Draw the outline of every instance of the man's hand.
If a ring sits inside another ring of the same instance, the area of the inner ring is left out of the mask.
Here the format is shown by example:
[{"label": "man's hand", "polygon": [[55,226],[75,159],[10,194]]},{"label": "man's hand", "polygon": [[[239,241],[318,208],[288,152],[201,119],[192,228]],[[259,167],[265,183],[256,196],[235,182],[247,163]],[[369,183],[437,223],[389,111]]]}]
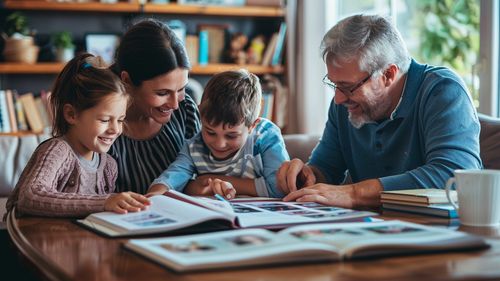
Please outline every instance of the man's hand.
[{"label": "man's hand", "polygon": [[312,185],[316,183],[316,177],[313,170],[310,166],[306,165],[299,159],[296,158],[290,161],[286,161],[282,164],[277,173],[277,186],[281,189],[283,193],[287,194],[295,191],[303,187]]},{"label": "man's hand", "polygon": [[377,179],[370,179],[358,183],[347,185],[339,185],[317,184],[298,190],[287,195],[283,200],[286,201],[291,201],[295,200],[301,202],[307,201],[316,202],[321,204],[348,208],[371,207],[376,207],[380,206],[380,193],[383,189],[381,182]]},{"label": "man's hand", "polygon": [[341,207],[346,208],[352,208],[356,206],[355,199],[355,193],[354,186],[352,185],[335,186],[321,183],[322,184],[317,184],[292,192],[282,199],[285,201],[312,202],[316,202],[321,204]]},{"label": "man's hand", "polygon": [[129,212],[137,212],[145,209],[151,204],[148,198],[144,196],[137,193],[131,192],[123,192],[121,193],[115,193],[110,195],[105,201],[104,208],[106,211],[110,211],[121,214],[125,214]]}]

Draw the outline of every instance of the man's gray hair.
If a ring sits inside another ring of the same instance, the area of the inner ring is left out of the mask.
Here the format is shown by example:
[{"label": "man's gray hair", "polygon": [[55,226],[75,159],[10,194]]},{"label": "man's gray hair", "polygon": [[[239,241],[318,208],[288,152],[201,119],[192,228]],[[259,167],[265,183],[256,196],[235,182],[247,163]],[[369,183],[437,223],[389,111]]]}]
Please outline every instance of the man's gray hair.
[{"label": "man's gray hair", "polygon": [[321,43],[321,52],[324,61],[336,65],[341,61],[345,61],[349,62],[358,60],[359,66],[361,70],[370,73],[383,70],[391,64],[397,65],[402,73],[407,73],[411,60],[411,58],[406,46],[399,32],[389,19],[375,15],[355,15],[346,18],[340,21],[325,34]]}]

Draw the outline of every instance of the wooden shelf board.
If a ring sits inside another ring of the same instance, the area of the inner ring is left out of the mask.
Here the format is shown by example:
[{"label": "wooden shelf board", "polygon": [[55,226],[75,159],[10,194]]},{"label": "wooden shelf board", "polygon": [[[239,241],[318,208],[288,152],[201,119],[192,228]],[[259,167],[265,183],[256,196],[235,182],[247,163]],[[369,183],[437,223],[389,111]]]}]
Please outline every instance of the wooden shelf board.
[{"label": "wooden shelf board", "polygon": [[[210,64],[205,66],[198,65],[194,65],[190,73],[196,75],[209,75],[224,71],[244,68],[255,74],[264,74],[268,73],[277,74],[283,74],[283,66],[272,66],[250,65],[224,64]],[[62,69],[64,65],[63,63],[48,62],[46,63],[29,64],[15,63],[0,63],[0,74],[58,74]]]},{"label": "wooden shelf board", "polygon": [[108,12],[140,12],[140,5],[136,3],[123,3],[109,4],[97,2],[79,3],[55,2],[50,1],[30,0],[8,0],[4,2],[4,7],[9,9],[30,10],[39,10],[62,11],[79,11],[77,12],[85,11]]},{"label": "wooden shelf board", "polygon": [[282,8],[252,6],[232,7],[190,5],[166,4],[153,4],[149,3],[144,5],[144,13],[156,13],[179,14],[202,15],[238,16],[268,17],[284,17],[285,13]]},{"label": "wooden shelf board", "polygon": [[4,7],[8,9],[29,10],[63,11],[88,12],[122,12],[139,13],[143,12],[148,13],[173,14],[224,16],[242,16],[265,17],[284,17],[285,13],[284,9],[277,7],[244,6],[240,7],[214,6],[189,5],[169,4],[154,4],[148,3],[143,6],[137,2],[133,3],[129,3],[121,2],[113,4],[109,4],[97,2],[79,3],[73,3],[37,0],[5,0]]},{"label": "wooden shelf board", "polygon": [[15,63],[0,63],[0,74],[55,74],[59,73],[62,69],[64,65],[63,63],[48,62],[44,63],[31,64]]},{"label": "wooden shelf board", "polygon": [[190,73],[193,74],[204,75],[208,75],[218,73],[224,71],[230,70],[234,70],[244,68],[251,72],[255,74],[268,74],[266,73],[275,74],[283,74],[283,66],[272,66],[250,65],[224,64],[210,64],[205,66],[197,65],[193,66]]},{"label": "wooden shelf board", "polygon": [[42,133],[43,132],[35,133],[31,131],[17,131],[19,132],[1,133],[0,132],[0,137],[6,137],[4,136],[15,137],[19,137],[35,135],[41,135]]}]

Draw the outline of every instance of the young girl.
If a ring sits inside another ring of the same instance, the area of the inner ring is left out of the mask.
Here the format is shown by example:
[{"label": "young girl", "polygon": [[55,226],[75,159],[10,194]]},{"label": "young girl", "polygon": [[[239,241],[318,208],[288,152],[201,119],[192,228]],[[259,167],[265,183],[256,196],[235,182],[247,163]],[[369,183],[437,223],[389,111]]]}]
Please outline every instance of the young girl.
[{"label": "young girl", "polygon": [[137,193],[129,192],[113,194],[117,172],[117,165],[114,159],[106,153],[110,148],[114,141],[121,133],[129,98],[119,77],[105,67],[99,57],[95,57],[90,54],[83,54],[71,60],[64,68],[57,78],[50,98],[51,110],[54,117],[52,138],[40,144],[31,157],[7,203],[7,210],[11,211],[15,206],[18,214],[26,214],[48,216],[78,217],[101,211],[111,211],[123,213],[145,209],[149,202],[147,198]]}]

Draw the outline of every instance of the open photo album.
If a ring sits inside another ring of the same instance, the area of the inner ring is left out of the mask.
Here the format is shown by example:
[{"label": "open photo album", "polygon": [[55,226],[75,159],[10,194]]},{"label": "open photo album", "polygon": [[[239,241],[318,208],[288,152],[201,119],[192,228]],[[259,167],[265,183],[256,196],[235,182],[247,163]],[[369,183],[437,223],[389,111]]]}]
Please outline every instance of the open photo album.
[{"label": "open photo album", "polygon": [[277,232],[261,229],[245,229],[163,238],[132,239],[125,243],[124,247],[145,257],[159,264],[178,272],[264,265],[319,261],[333,261],[380,256],[397,255],[456,250],[487,248],[489,246],[482,238],[456,231],[393,220],[389,221],[358,223],[312,224],[291,227]]},{"label": "open photo album", "polygon": [[160,195],[154,196],[150,198],[152,204],[148,209],[140,212],[132,212],[125,214],[120,214],[109,212],[94,213],[77,222],[91,229],[109,236],[128,236],[160,233],[183,229],[196,226],[205,227],[209,224],[214,230],[257,227],[262,228],[278,229],[297,224],[325,222],[363,221],[378,213],[325,206],[317,203],[272,201],[267,200],[261,201],[246,200],[231,202],[202,197],[194,197],[172,190]]}]

